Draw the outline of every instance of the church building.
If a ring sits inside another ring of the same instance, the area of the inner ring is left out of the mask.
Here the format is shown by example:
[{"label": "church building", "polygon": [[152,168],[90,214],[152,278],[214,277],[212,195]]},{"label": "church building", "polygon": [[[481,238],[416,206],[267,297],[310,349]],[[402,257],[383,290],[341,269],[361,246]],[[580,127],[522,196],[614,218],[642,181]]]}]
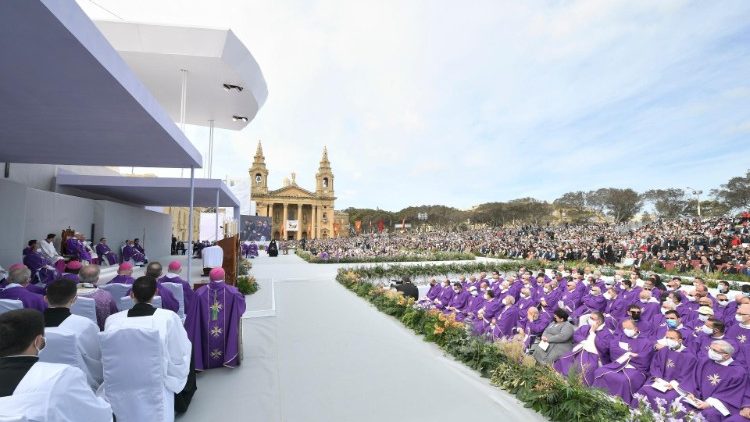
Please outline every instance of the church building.
[{"label": "church building", "polygon": [[328,158],[327,149],[325,148],[315,177],[316,185],[314,192],[298,186],[296,182],[296,176],[293,172],[290,178],[285,178],[283,185],[280,189],[268,191],[268,171],[266,166],[261,143],[259,141],[253,163],[249,171],[251,182],[251,200],[256,202],[256,216],[272,217],[273,226],[271,235],[275,239],[295,240],[308,239],[320,239],[340,236],[335,229],[334,206],[334,177]]}]

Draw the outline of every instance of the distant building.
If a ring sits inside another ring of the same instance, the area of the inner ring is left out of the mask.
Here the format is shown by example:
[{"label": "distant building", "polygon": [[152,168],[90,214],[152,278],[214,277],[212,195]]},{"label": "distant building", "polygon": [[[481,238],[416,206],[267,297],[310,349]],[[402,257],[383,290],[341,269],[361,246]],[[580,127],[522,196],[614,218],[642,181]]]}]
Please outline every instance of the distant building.
[{"label": "distant building", "polygon": [[251,198],[256,204],[256,215],[260,216],[271,217],[273,222],[272,235],[273,239],[314,239],[341,236],[347,234],[335,230],[334,191],[334,176],[328,159],[327,148],[324,149],[316,177],[316,188],[314,192],[305,189],[297,185],[296,176],[293,172],[290,178],[284,179],[283,188],[269,191],[268,186],[268,171],[266,166],[261,144],[259,141],[252,166],[249,170],[251,186]]},{"label": "distant building", "polygon": [[350,231],[349,214],[343,211],[334,211],[334,237],[349,237]]}]

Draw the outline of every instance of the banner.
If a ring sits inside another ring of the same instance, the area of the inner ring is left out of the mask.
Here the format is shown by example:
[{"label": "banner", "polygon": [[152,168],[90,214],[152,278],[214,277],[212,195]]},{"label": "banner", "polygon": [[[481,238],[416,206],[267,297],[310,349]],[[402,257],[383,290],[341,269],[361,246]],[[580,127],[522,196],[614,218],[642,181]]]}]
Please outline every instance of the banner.
[{"label": "banner", "polygon": [[356,233],[359,234],[361,233],[361,229],[362,221],[360,220],[356,220],[354,224]]},{"label": "banner", "polygon": [[240,218],[240,227],[239,231],[240,235],[240,240],[243,241],[263,242],[271,240],[271,233],[272,221],[271,217],[265,217],[241,215]]},{"label": "banner", "polygon": [[378,229],[378,233],[382,233],[384,229],[384,222],[383,220],[379,220],[377,225]]},{"label": "banner", "polygon": [[287,220],[286,225],[286,230],[287,232],[294,231],[298,231],[299,229],[299,221],[297,220]]}]

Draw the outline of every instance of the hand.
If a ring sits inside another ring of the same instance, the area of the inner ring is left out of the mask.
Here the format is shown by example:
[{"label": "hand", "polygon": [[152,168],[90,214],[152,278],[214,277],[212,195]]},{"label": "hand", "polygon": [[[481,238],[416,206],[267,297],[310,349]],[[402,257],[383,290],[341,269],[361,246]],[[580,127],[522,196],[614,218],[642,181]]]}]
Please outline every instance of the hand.
[{"label": "hand", "polygon": [[740,410],[740,416],[741,416],[747,419],[750,419],[750,407],[745,407]]},{"label": "hand", "polygon": [[660,343],[657,343],[655,346],[655,350],[659,350],[665,347],[665,345]]},{"label": "hand", "polygon": [[542,336],[541,339],[541,340],[547,342],[545,341],[549,341],[548,340],[546,336]]}]

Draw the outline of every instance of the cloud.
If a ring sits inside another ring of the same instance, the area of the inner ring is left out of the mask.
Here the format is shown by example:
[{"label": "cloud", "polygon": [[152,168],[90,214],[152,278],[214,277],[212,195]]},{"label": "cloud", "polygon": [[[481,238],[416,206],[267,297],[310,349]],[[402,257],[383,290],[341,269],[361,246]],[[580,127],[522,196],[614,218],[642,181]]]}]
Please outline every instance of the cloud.
[{"label": "cloud", "polygon": [[[750,105],[750,3],[740,0],[714,3],[679,0],[650,1],[594,0],[525,2],[483,0],[467,3],[440,1],[409,1],[350,2],[329,0],[302,1],[131,1],[97,0],[124,19],[233,28],[261,65],[269,87],[269,99],[254,121],[240,133],[217,130],[216,175],[246,178],[258,138],[263,140],[272,188],[293,170],[302,186],[312,187],[322,148],[327,144],[340,197],[336,207],[361,206],[395,209],[419,203],[438,203],[467,208],[478,203],[533,196],[550,201],[568,191],[610,186],[639,188],[694,186],[707,190],[746,170]],[[191,127],[189,137],[205,152],[206,129]],[[80,1],[93,16],[104,12]]]}]

